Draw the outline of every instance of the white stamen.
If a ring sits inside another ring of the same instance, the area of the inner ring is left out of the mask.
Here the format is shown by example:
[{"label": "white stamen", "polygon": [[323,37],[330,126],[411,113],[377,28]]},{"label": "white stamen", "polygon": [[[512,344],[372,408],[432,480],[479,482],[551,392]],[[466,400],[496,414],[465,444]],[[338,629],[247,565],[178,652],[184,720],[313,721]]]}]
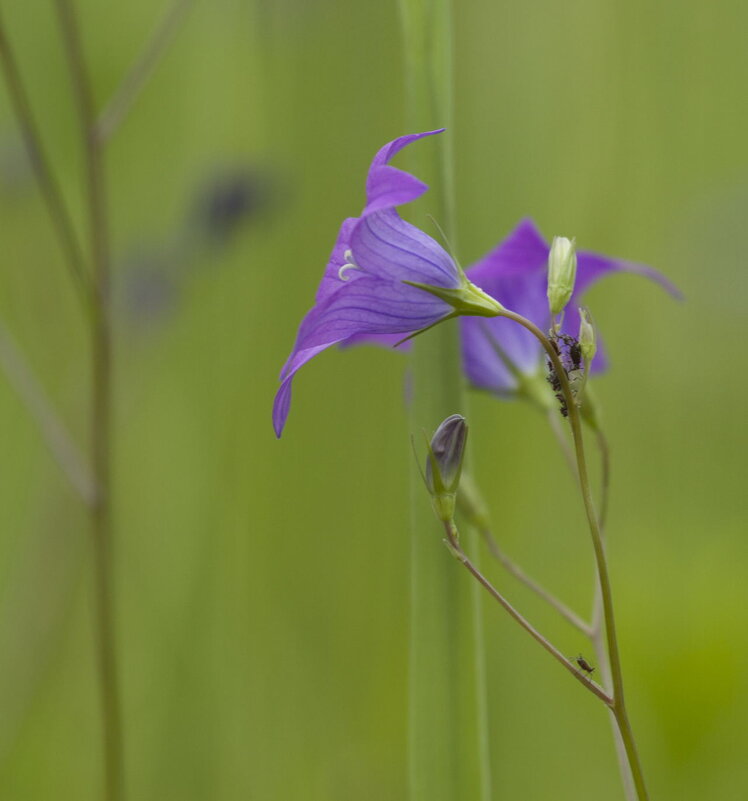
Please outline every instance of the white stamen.
[{"label": "white stamen", "polygon": [[349,270],[356,270],[361,269],[354,263],[352,251],[349,249],[344,252],[345,263],[340,268],[338,272],[339,278],[344,281],[348,280],[344,274]]},{"label": "white stamen", "polygon": [[338,274],[339,278],[343,281],[347,281],[348,279],[345,274],[349,270],[353,270],[358,269],[354,264],[346,263],[339,268]]}]

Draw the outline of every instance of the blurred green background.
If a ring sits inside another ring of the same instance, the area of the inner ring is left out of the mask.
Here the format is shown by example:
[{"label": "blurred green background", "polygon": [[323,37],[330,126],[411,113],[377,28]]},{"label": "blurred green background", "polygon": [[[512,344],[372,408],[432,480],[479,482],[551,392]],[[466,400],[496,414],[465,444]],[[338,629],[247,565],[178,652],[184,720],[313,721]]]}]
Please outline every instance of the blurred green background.
[{"label": "blurred green background", "polygon": [[[278,374],[315,289],[342,218],[360,211],[368,162],[379,146],[405,132],[401,45],[396,4],[313,0],[196,2],[108,151],[116,282],[116,579],[128,787],[130,799],[399,800],[406,796],[409,435],[403,400],[404,358],[380,349],[329,351],[300,373],[284,439],[275,441],[269,417]],[[459,255],[469,265],[529,214],[547,234],[576,235],[580,247],[652,264],[678,283],[688,300],[680,305],[640,278],[617,275],[587,295],[608,347],[613,369],[596,383],[613,449],[610,556],[630,710],[654,799],[748,798],[748,694],[745,356],[747,283],[744,252],[748,199],[746,5],[733,1],[500,3],[473,0],[455,8],[456,167]],[[3,377],[0,393],[0,799],[94,799],[100,796],[101,772],[88,521],[21,402]],[[486,607],[492,762],[496,799],[622,799],[606,714],[497,608]],[[83,322],[3,89],[0,95],[0,314],[77,439],[87,441],[88,349]],[[544,420],[527,407],[471,396],[473,458],[505,549],[584,612],[591,598],[592,561],[581,506]],[[83,226],[80,142],[52,4],[9,0],[2,7],[43,134],[75,219]],[[83,0],[77,3],[100,106],[112,94],[161,14],[160,4],[136,0],[123,7]],[[586,648],[577,636],[497,570],[497,582],[568,655]]]}]

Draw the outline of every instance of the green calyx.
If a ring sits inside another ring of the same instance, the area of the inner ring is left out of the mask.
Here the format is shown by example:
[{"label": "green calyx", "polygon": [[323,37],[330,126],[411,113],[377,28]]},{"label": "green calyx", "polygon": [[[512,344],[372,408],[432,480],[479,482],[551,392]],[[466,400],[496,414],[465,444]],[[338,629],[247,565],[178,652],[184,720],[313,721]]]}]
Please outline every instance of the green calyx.
[{"label": "green calyx", "polygon": [[402,281],[408,285],[420,289],[439,298],[451,306],[455,310],[451,316],[473,316],[492,317],[499,316],[506,310],[501,304],[467,279],[463,273],[461,280],[461,285],[456,288],[447,288],[409,281]]}]

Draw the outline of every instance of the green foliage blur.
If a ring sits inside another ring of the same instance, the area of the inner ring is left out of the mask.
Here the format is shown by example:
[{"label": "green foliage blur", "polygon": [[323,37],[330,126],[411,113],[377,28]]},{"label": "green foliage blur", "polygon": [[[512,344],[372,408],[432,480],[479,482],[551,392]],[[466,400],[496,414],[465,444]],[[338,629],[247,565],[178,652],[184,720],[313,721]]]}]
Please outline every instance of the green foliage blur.
[{"label": "green foliage blur", "polygon": [[[124,707],[128,798],[135,800],[398,801],[405,798],[406,764],[410,436],[404,407],[406,359],[380,349],[330,350],[301,371],[285,436],[276,442],[269,417],[277,376],[313,295],[341,220],[361,210],[365,172],[376,148],[406,131],[397,3],[214,0],[195,3],[132,110],[109,142],[107,161],[116,275],[116,599]],[[457,253],[467,266],[530,215],[547,235],[575,236],[580,247],[655,265],[684,289],[683,305],[636,276],[612,276],[587,296],[610,357],[611,371],[596,382],[614,457],[608,548],[630,710],[653,799],[748,798],[748,694],[745,355],[747,283],[744,252],[748,199],[746,5],[735,1],[499,3],[476,0],[455,4]],[[9,801],[101,798],[100,722],[93,629],[90,533],[87,516],[4,375],[0,389],[0,798]],[[606,712],[499,610],[485,606],[495,799],[622,799]],[[35,183],[4,86],[0,94],[0,316],[83,449],[88,438],[89,354],[84,319]],[[527,407],[473,394],[470,413],[472,458],[504,549],[584,614],[591,603],[593,564],[581,504],[544,419]],[[2,9],[54,167],[82,234],[85,230],[81,146],[53,4],[8,0]],[[167,5],[139,0],[120,4],[77,2],[99,107],[112,95]],[[570,656],[585,648],[578,635],[496,568],[495,582]]]}]

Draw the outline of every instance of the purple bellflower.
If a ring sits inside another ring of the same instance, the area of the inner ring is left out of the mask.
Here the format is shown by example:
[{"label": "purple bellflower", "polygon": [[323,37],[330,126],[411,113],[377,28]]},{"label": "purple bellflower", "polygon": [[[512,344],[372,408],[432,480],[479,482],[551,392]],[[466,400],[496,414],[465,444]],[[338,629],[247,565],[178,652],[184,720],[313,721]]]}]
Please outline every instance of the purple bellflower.
[{"label": "purple bellflower", "polygon": [[[466,275],[507,308],[525,317],[545,331],[551,323],[547,294],[549,246],[531,219],[526,219],[498,246],[466,271]],[[509,319],[497,317],[485,320],[465,318],[461,321],[461,342],[464,372],[472,385],[501,396],[512,395],[527,388],[523,384],[539,374],[543,354],[540,343],[530,332]],[[675,297],[680,297],[680,292],[660,273],[647,266],[580,251],[577,255],[576,281],[559,331],[577,337],[580,326],[579,304],[581,296],[591,284],[609,273],[628,272],[639,274],[654,280]],[[605,358],[599,347],[591,363],[591,374],[605,368]]]},{"label": "purple bellflower", "polygon": [[502,311],[501,305],[469,282],[462,270],[436,241],[400,217],[395,207],[417,199],[429,188],[413,175],[389,165],[391,158],[413,141],[438,133],[442,130],[402,136],[386,145],[376,154],[368,173],[366,184],[366,204],[360,216],[343,222],[315,299],[315,304],[301,322],[294,347],[281,373],[281,385],[276,395],[273,410],[273,422],[276,435],[280,437],[289,412],[292,380],[298,369],[320,352],[335,344],[351,344],[367,340],[396,342],[409,334],[426,329],[445,319],[463,314],[494,316]]}]

